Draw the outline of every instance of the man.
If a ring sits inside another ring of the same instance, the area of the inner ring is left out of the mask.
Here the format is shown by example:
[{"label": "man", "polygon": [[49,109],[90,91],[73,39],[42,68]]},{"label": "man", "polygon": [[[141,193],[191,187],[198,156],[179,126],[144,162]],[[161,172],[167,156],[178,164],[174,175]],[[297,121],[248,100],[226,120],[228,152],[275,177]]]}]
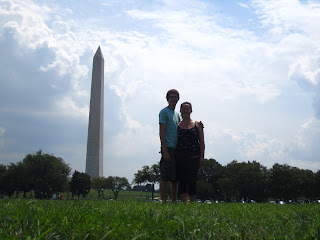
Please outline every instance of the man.
[{"label": "man", "polygon": [[167,199],[166,191],[167,189],[167,182],[170,181],[171,182],[170,187],[171,201],[174,203],[177,199],[177,193],[178,183],[176,179],[175,168],[175,150],[177,143],[177,127],[180,120],[179,114],[175,111],[175,107],[179,99],[179,93],[176,89],[172,89],[167,92],[166,98],[168,103],[168,106],[161,110],[159,114],[159,132],[161,144],[161,153],[162,155],[160,163],[160,194],[162,202],[166,203]]}]

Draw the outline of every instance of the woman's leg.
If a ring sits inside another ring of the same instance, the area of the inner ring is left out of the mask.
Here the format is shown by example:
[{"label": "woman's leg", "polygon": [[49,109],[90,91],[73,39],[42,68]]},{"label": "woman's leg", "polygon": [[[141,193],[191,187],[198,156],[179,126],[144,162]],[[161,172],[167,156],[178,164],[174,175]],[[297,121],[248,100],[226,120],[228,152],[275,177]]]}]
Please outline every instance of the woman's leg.
[{"label": "woman's leg", "polygon": [[197,186],[196,182],[192,182],[194,183],[189,184],[189,192],[190,202],[195,202],[197,195]]},{"label": "woman's leg", "polygon": [[190,198],[190,202],[195,202],[196,198],[197,195],[190,195],[189,198]]},{"label": "woman's leg", "polygon": [[183,182],[179,182],[180,193],[180,197],[182,202],[187,203],[188,199],[188,186],[187,184]]},{"label": "woman's leg", "polygon": [[190,199],[190,202],[195,202],[197,195],[197,182],[196,184],[199,168],[199,158],[191,158],[190,161],[190,179],[190,183],[188,186],[188,191]]},{"label": "woman's leg", "polygon": [[186,204],[188,201],[188,194],[186,193],[182,194],[180,194],[180,195],[182,202]]}]

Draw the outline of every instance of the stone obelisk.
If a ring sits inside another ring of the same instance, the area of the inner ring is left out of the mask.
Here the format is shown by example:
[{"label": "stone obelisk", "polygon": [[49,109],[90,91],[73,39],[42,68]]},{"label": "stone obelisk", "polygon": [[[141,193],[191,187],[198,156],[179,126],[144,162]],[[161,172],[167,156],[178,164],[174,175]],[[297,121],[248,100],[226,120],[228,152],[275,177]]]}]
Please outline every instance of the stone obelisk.
[{"label": "stone obelisk", "polygon": [[86,173],[93,177],[103,176],[103,128],[104,106],[104,59],[101,50],[99,46],[93,58],[92,81],[91,87],[90,110],[89,115],[88,134],[87,145],[86,168]]}]

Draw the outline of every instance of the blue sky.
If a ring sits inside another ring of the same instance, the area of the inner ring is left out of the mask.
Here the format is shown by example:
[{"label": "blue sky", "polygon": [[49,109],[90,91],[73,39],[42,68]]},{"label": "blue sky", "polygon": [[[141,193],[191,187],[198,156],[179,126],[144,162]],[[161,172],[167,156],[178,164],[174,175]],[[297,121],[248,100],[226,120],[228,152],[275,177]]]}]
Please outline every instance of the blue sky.
[{"label": "blue sky", "polygon": [[58,1],[2,0],[0,6],[0,162],[6,164],[22,160],[27,153],[34,153],[39,149],[63,158],[74,170],[85,171],[86,146],[91,82],[92,59],[97,47],[101,46],[105,61],[104,166],[104,176],[126,176],[131,182],[134,173],[144,165],[150,165],[159,161],[158,112],[167,105],[165,95],[168,89],[177,88],[181,95],[180,102],[189,101],[193,103],[193,119],[203,121],[205,126],[206,158],[213,158],[223,165],[235,159],[239,161],[255,160],[269,168],[275,163],[285,164],[315,171],[320,169],[320,1],[273,0],[229,1],[158,0],[154,1]]}]

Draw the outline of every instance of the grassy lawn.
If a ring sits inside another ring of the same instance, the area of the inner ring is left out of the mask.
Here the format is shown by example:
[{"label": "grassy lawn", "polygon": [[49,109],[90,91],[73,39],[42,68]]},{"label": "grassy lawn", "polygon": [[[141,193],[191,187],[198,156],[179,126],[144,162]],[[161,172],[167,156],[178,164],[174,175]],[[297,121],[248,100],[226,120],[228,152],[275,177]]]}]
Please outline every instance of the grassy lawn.
[{"label": "grassy lawn", "polygon": [[224,203],[214,204],[204,204],[198,203],[185,205],[180,203],[176,204],[163,204],[159,203],[128,200],[111,201],[105,200],[100,201],[94,200],[42,200],[20,199],[0,199],[0,239],[318,239],[320,222],[320,204],[295,204],[291,205],[261,204]]}]

